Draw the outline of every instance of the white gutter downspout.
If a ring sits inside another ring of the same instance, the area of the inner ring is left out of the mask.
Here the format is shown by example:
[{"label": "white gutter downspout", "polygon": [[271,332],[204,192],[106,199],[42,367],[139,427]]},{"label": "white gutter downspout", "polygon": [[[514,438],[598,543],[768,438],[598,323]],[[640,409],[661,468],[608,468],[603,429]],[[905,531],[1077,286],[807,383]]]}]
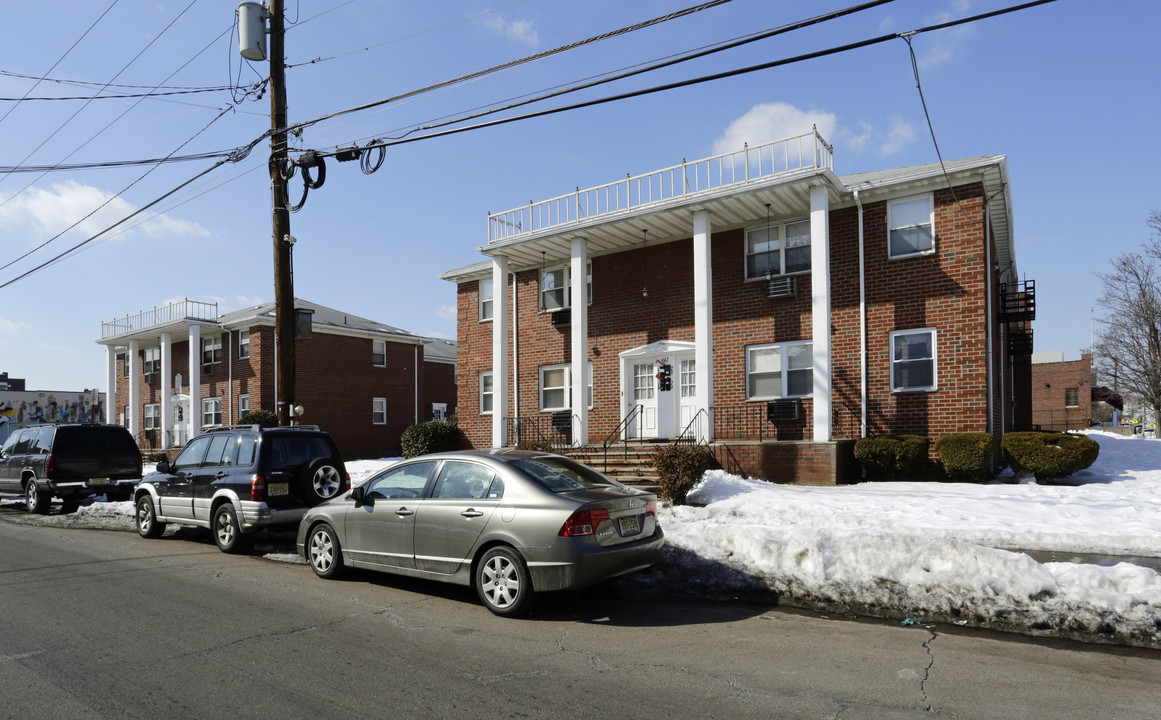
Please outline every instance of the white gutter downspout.
[{"label": "white gutter downspout", "polygon": [[418,343],[414,347],[414,366],[413,370],[414,376],[413,380],[414,400],[414,415],[413,424],[418,424],[418,409],[419,405],[418,384]]},{"label": "white gutter downspout", "polygon": [[512,366],[512,386],[514,417],[519,417],[519,363],[518,340],[519,336],[518,327],[518,283],[515,273],[512,273],[512,310],[510,317],[512,336],[513,361]]},{"label": "white gutter downspout", "polygon": [[853,194],[858,210],[858,235],[860,310],[860,404],[861,417],[860,424],[861,437],[867,437],[868,415],[867,341],[865,256],[864,237],[864,209],[859,196],[859,189],[854,189]]},{"label": "white gutter downspout", "polygon": [[[986,312],[986,349],[988,360],[986,367],[986,380],[988,389],[989,403],[987,418],[987,430],[990,435],[994,432],[993,405],[995,401],[994,374],[993,366],[995,362],[993,322],[993,293],[994,273],[992,265],[992,239],[990,231],[990,208],[985,201],[983,218],[984,226],[982,234],[985,242]],[[1001,363],[1000,374],[1000,396],[1001,430],[1006,427],[1006,408],[1007,400],[1004,390],[1006,379],[1005,369]]]}]

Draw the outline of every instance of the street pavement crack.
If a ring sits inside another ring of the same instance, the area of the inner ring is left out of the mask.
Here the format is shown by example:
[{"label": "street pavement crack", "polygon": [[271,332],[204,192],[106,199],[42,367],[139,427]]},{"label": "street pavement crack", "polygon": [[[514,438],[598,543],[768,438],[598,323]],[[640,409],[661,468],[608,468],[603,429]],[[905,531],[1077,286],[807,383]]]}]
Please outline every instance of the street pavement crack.
[{"label": "street pavement crack", "polygon": [[921,697],[925,712],[932,712],[932,705],[928,697],[926,689],[927,682],[930,678],[932,669],[934,665],[935,660],[931,645],[937,637],[936,633],[932,630],[928,630],[930,636],[922,644],[929,658],[928,664],[924,670],[923,677],[920,684]]}]

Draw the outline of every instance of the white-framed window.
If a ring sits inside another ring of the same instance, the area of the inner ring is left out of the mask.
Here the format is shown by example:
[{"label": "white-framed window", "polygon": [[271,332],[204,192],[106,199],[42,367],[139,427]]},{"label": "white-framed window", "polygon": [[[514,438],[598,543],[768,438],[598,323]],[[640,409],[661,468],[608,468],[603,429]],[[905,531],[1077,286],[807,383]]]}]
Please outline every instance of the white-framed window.
[{"label": "white-framed window", "polygon": [[633,399],[636,401],[653,400],[655,396],[654,367],[653,363],[640,363],[633,366]]},{"label": "white-framed window", "polygon": [[218,398],[209,398],[202,400],[202,427],[222,425],[222,401],[220,397]]},{"label": "white-framed window", "polygon": [[934,328],[916,330],[895,331],[890,334],[891,352],[891,383],[893,391],[924,391],[937,389],[937,334]]},{"label": "white-framed window", "polygon": [[435,421],[444,421],[447,417],[447,403],[432,403],[432,419]]},{"label": "white-framed window", "polygon": [[542,411],[570,409],[569,394],[569,378],[568,365],[556,365],[540,367],[540,407]]},{"label": "white-framed window", "polygon": [[747,400],[767,400],[780,398],[809,396],[813,389],[813,347],[811,341],[798,341],[788,343],[748,346],[746,350],[747,386]]},{"label": "white-framed window", "polygon": [[696,365],[694,359],[682,359],[679,365],[679,389],[681,398],[694,398],[696,393]]},{"label": "white-framed window", "polygon": [[810,244],[811,237],[810,220],[774,223],[748,230],[746,237],[746,279],[754,279],[807,272],[811,267],[811,257]]},{"label": "white-framed window", "polygon": [[122,355],[118,355],[118,357],[122,362],[122,378],[128,378],[130,373],[129,366],[130,366],[128,353]]},{"label": "white-framed window", "polygon": [[202,365],[219,364],[222,360],[222,339],[221,335],[202,338]]},{"label": "white-framed window", "polygon": [[[549,365],[540,368],[540,410],[545,411],[555,411],[572,409],[572,381],[570,364]],[[593,402],[592,363],[586,363],[586,397],[587,407],[592,409]]]},{"label": "white-framed window", "polygon": [[160,404],[146,404],[143,408],[143,430],[155,430],[160,429]]},{"label": "white-framed window", "polygon": [[493,297],[493,280],[481,280],[479,283],[479,318],[480,322],[492,320],[494,308]]},{"label": "white-framed window", "polygon": [[887,210],[889,253],[889,258],[909,257],[934,252],[934,204],[933,195],[926,195],[888,202]]},{"label": "white-framed window", "polygon": [[386,367],[386,341],[382,340],[372,340],[372,365],[375,367]]},{"label": "white-framed window", "polygon": [[[540,279],[540,287],[541,309],[549,312],[571,307],[571,271],[568,265],[542,271]],[[592,263],[590,261],[587,265],[586,286],[587,302],[591,306],[592,300]]]},{"label": "white-framed window", "polygon": [[240,330],[238,336],[238,359],[247,359],[250,355],[250,330]]},{"label": "white-framed window", "polygon": [[479,376],[480,414],[485,415],[492,414],[493,410],[493,375],[492,371],[482,371]]},{"label": "white-framed window", "polygon": [[237,403],[238,411],[238,417],[241,418],[250,412],[250,394],[239,394]]},{"label": "white-framed window", "polygon": [[144,351],[143,374],[148,375],[159,373],[161,364],[160,348],[146,348]]},{"label": "white-framed window", "polygon": [[387,417],[387,402],[386,398],[377,397],[372,400],[372,423],[375,425],[385,425]]}]

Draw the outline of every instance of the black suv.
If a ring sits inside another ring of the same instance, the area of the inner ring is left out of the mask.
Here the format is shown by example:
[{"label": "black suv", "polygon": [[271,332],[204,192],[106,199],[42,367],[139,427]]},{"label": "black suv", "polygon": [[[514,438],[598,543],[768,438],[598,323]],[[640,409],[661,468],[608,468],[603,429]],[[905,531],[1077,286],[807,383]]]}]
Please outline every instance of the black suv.
[{"label": "black suv", "polygon": [[329,434],[314,426],[263,428],[257,425],[216,427],[194,438],[171,463],[163,461],[140,482],[134,495],[137,532],[144,538],[160,537],[168,522],[209,528],[220,550],[230,553],[245,551],[253,533],[265,528],[296,526],[308,508],[349,490],[350,482],[338,448]]},{"label": "black suv", "polygon": [[13,432],[0,449],[0,492],[19,493],[25,496],[29,513],[45,514],[54,495],[62,499],[64,512],[73,512],[84,497],[104,493],[109,500],[128,500],[134,486],[142,476],[142,461],[138,446],[126,428],[107,424],[42,424],[23,428]]}]

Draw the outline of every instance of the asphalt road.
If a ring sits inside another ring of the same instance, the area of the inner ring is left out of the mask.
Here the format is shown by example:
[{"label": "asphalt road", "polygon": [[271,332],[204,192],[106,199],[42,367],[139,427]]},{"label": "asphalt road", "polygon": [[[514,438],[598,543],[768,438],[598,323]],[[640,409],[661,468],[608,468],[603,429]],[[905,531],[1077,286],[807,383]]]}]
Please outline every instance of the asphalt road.
[{"label": "asphalt road", "polygon": [[15,506],[0,509],[0,718],[277,718],[667,718],[1148,718],[1161,716],[1161,653],[982,633],[825,617],[769,606],[642,595],[623,585],[583,593],[543,596],[527,619],[505,620],[490,615],[469,589],[360,572],[341,582],[319,581],[307,567],[250,556],[225,556],[200,531],[184,530],[150,541],[130,532],[54,528],[23,524]]}]

